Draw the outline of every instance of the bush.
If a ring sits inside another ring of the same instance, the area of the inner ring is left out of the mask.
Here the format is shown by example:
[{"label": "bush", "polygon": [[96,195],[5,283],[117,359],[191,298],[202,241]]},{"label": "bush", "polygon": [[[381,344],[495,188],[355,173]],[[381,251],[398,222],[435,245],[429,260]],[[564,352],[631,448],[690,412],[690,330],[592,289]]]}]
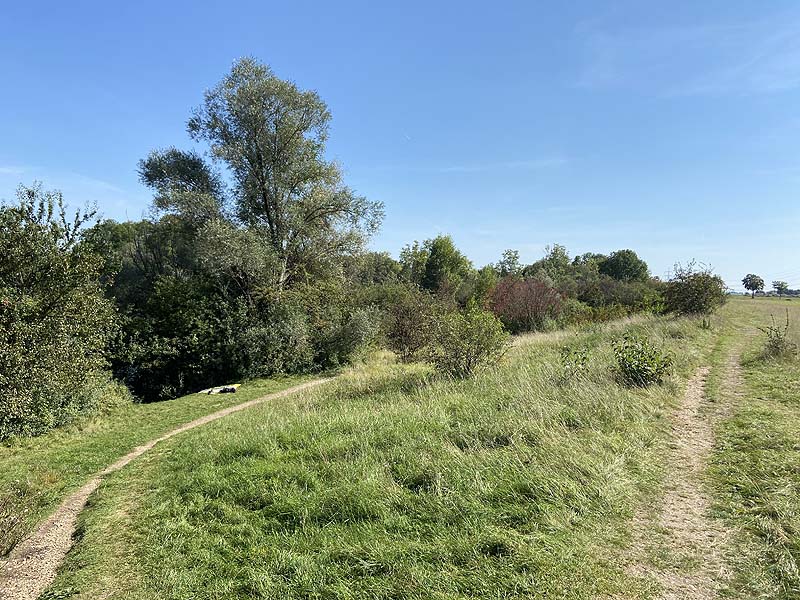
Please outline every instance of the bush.
[{"label": "bush", "polygon": [[588,371],[589,352],[588,348],[582,347],[578,348],[564,347],[561,352],[561,372],[556,383],[563,385],[583,379],[586,375]]},{"label": "bush", "polygon": [[115,318],[112,306],[105,298],[99,281],[101,261],[78,242],[80,227],[92,214],[77,215],[72,221],[67,219],[60,194],[42,191],[39,186],[30,189],[20,188],[18,206],[0,206],[0,439],[15,435],[36,435],[98,409],[102,401],[102,387],[96,383],[106,365],[104,349],[113,330]]},{"label": "bush", "polygon": [[508,336],[501,323],[492,313],[473,307],[469,307],[463,311],[455,311],[439,316],[434,328],[434,341],[427,349],[427,359],[433,364],[437,371],[456,377],[468,377],[483,369],[496,364],[502,356],[507,346]]},{"label": "bush", "polygon": [[444,314],[444,309],[433,297],[426,293],[412,288],[407,287],[398,291],[392,302],[386,309],[387,317],[385,325],[385,332],[388,346],[404,362],[408,362],[422,358],[423,351],[431,342],[433,337],[435,324]]},{"label": "bush", "polygon": [[547,322],[558,318],[562,304],[562,297],[559,292],[544,282],[534,279],[527,279],[523,280],[512,277],[508,277],[498,283],[493,292],[491,302],[491,308],[494,313],[511,332],[543,330]]},{"label": "bush", "polygon": [[777,326],[774,315],[771,315],[772,324],[764,328],[758,327],[766,336],[766,340],[763,355],[766,358],[791,358],[797,355],[798,351],[797,345],[788,338],[789,327],[790,325],[788,308],[786,314],[786,321],[783,327]]},{"label": "bush", "polygon": [[674,275],[667,284],[664,296],[665,303],[664,307],[667,312],[688,315],[710,315],[726,301],[726,285],[720,276],[714,274],[710,269],[691,263],[685,267],[676,264]]},{"label": "bush", "polygon": [[613,349],[616,363],[613,369],[620,381],[626,385],[638,387],[646,387],[656,383],[660,383],[669,372],[672,366],[672,358],[644,338],[629,334],[614,344]]}]

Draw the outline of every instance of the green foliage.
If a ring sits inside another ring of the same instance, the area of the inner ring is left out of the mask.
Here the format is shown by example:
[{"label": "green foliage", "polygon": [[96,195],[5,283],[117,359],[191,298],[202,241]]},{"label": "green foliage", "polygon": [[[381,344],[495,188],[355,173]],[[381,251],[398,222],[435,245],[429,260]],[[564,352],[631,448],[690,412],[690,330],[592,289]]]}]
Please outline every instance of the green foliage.
[{"label": "green foliage", "polygon": [[435,322],[433,340],[426,350],[427,358],[439,372],[455,377],[468,377],[497,363],[507,348],[508,336],[500,320],[491,313],[474,307],[470,307],[462,311],[452,311],[440,316]]},{"label": "green foliage", "polygon": [[59,192],[44,192],[39,185],[29,188],[19,188],[17,206],[0,206],[0,440],[13,435],[35,435],[100,409],[105,401],[103,391],[108,379],[101,374],[106,365],[104,350],[114,326],[114,310],[104,296],[100,280],[102,261],[78,241],[81,228],[93,213],[79,212],[69,219]]},{"label": "green foliage", "polygon": [[421,359],[423,350],[430,344],[433,329],[437,320],[444,311],[443,307],[426,293],[411,287],[401,287],[396,289],[395,293],[387,310],[387,321],[385,327],[385,332],[389,348],[404,362],[409,362]]},{"label": "green foliage", "polygon": [[722,278],[714,274],[708,267],[698,266],[693,262],[686,266],[675,265],[674,274],[667,284],[664,295],[665,310],[672,313],[688,315],[709,315],[723,305],[726,299],[726,287]]},{"label": "green foliage", "polygon": [[758,329],[764,333],[766,337],[763,355],[766,358],[792,358],[796,356],[798,352],[797,344],[789,339],[789,332],[790,324],[789,311],[787,307],[785,324],[781,327],[777,325],[774,315],[770,315],[772,323],[766,327],[758,327]]},{"label": "green foliage", "polygon": [[785,281],[777,280],[772,282],[772,286],[773,288],[779,296],[783,296],[785,294],[789,291],[789,284]]},{"label": "green foliage", "polygon": [[599,272],[620,281],[644,281],[648,279],[649,275],[649,270],[647,265],[633,250],[627,249],[615,251],[607,258],[599,263]]},{"label": "green foliage", "polygon": [[561,361],[561,371],[557,380],[557,384],[564,385],[584,380],[588,372],[589,360],[589,349],[586,347],[574,347],[566,346],[561,349],[560,357]]},{"label": "green foliage", "polygon": [[664,378],[670,371],[674,360],[668,353],[664,352],[645,338],[631,334],[627,334],[613,345],[615,363],[613,370],[620,381],[626,385],[637,387],[647,387],[653,384],[661,383]]},{"label": "green foliage", "polygon": [[196,110],[188,123],[188,130],[195,140],[209,142],[213,156],[231,171],[237,215],[245,225],[261,228],[280,264],[274,284],[281,287],[304,278],[305,273],[315,270],[340,255],[355,253],[362,249],[366,237],[377,228],[383,216],[381,204],[357,195],[343,183],[341,171],[335,163],[325,159],[325,147],[331,115],[326,105],[315,91],[301,91],[294,83],[277,78],[269,67],[251,58],[238,60],[223,80],[206,93],[204,104]]},{"label": "green foliage", "polygon": [[745,289],[752,292],[752,296],[754,297],[756,292],[763,291],[765,284],[763,278],[757,275],[753,274],[748,274],[743,278],[742,283]]}]

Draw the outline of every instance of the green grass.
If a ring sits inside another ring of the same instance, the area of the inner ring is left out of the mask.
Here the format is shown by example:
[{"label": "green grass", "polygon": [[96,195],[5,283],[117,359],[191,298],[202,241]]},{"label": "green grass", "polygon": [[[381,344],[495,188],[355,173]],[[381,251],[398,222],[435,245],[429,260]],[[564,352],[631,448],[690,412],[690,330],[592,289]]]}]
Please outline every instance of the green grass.
[{"label": "green grass", "polygon": [[[106,479],[80,518],[80,538],[50,592],[50,597],[151,599],[228,598],[551,598],[648,597],[657,591],[624,569],[630,532],[628,523],[641,499],[652,496],[658,489],[668,427],[665,419],[689,373],[708,358],[717,332],[701,329],[695,321],[651,318],[524,340],[514,348],[501,368],[465,382],[435,378],[424,367],[379,363],[350,373],[324,389],[247,410],[161,444],[135,464]],[[677,371],[664,385],[634,390],[619,386],[611,374],[611,338],[629,330],[638,331],[674,353]],[[565,344],[591,348],[587,378],[559,387],[559,349]]]},{"label": "green grass", "polygon": [[[754,328],[768,325],[772,313],[780,323],[789,307],[792,323],[791,338],[800,343],[800,301],[756,298],[734,300],[725,308],[731,325],[723,338],[724,346],[739,344],[744,349],[742,361],[744,369],[745,388],[741,398],[735,400],[734,412],[720,427],[712,471],[718,497],[717,508],[736,533],[731,554],[732,578],[728,596],[738,598],[800,599],[800,384],[800,361],[763,358],[764,336]],[[722,393],[719,386],[714,389],[718,395]]]},{"label": "green grass", "polygon": [[308,378],[287,377],[246,383],[236,394],[208,395],[194,394],[169,401],[147,404],[128,404],[37,438],[18,438],[0,446],[0,556],[4,555],[69,493],[87,481],[91,475],[101,470],[137,446],[191,420],[223,408],[281,390],[301,382]]}]

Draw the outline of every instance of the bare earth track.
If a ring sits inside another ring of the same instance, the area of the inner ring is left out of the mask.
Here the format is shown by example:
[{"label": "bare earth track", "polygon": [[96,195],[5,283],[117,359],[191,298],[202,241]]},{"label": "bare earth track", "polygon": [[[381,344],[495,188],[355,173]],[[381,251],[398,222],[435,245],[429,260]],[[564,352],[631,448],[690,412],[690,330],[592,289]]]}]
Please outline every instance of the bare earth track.
[{"label": "bare earth track", "polygon": [[[697,370],[688,383],[680,404],[671,416],[672,443],[669,450],[664,495],[656,517],[649,519],[642,515],[635,517],[637,564],[632,570],[637,575],[650,577],[658,583],[664,600],[710,600],[716,598],[729,576],[724,551],[731,533],[710,515],[712,501],[704,486],[704,476],[714,445],[714,429],[716,424],[728,414],[733,404],[740,395],[743,383],[738,351],[731,351],[724,364],[717,403],[710,402],[705,394],[710,368],[705,366]],[[642,556],[654,529],[663,534],[663,541],[660,545],[661,560],[654,566]]]},{"label": "bare earth track", "polygon": [[185,424],[135,449],[93,477],[83,486],[67,498],[48,519],[43,522],[34,533],[17,545],[0,567],[0,600],[35,600],[54,580],[58,569],[72,545],[78,515],[84,508],[89,497],[97,489],[104,477],[119,470],[135,459],[151,449],[157,444],[181,433],[258,404],[283,397],[326,383],[332,379],[317,379],[212,413]]}]

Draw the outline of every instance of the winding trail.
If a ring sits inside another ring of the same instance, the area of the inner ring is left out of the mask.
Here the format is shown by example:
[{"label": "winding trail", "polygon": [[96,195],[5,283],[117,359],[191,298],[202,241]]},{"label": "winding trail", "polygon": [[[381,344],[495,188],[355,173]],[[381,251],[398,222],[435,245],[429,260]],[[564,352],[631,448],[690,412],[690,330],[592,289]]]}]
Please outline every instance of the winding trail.
[{"label": "winding trail", "polygon": [[[662,600],[711,600],[717,597],[730,575],[724,554],[731,534],[720,521],[711,516],[712,499],[706,488],[705,475],[715,442],[714,427],[730,413],[743,388],[743,380],[740,363],[740,348],[730,349],[721,370],[717,403],[710,401],[706,393],[707,382],[711,369],[707,366],[699,368],[690,379],[679,405],[670,416],[672,442],[668,452],[664,496],[653,519],[638,515],[634,520],[638,559],[633,574],[653,578],[660,586]],[[645,556],[648,539],[655,536],[661,540],[649,548],[657,550],[656,565]]]},{"label": "winding trail", "polygon": [[58,569],[72,545],[78,517],[93,492],[98,488],[104,477],[121,469],[159,443],[181,433],[259,404],[294,394],[330,382],[334,379],[317,379],[200,417],[138,447],[95,475],[80,488],[65,499],[52,515],[48,518],[27,538],[18,544],[5,560],[0,563],[0,600],[36,600],[54,580]]}]

